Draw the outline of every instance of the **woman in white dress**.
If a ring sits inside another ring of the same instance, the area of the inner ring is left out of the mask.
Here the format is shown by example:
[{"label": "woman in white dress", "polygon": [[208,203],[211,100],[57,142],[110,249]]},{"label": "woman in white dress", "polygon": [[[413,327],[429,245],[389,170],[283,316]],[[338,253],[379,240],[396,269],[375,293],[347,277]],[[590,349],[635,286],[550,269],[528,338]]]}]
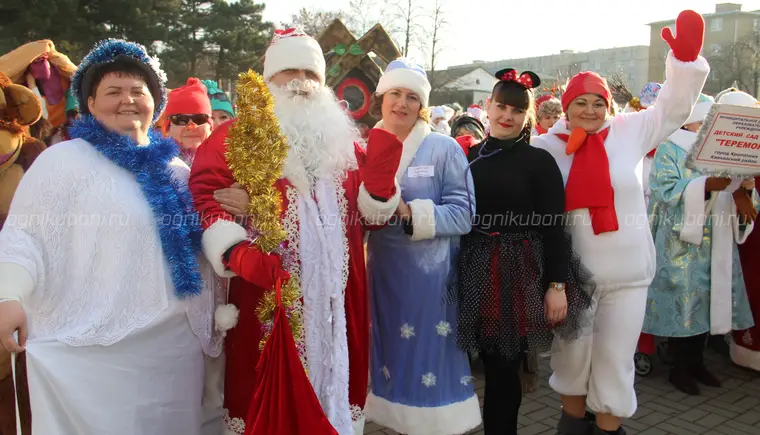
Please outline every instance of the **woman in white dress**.
[{"label": "woman in white dress", "polygon": [[55,435],[197,435],[201,433],[204,353],[219,354],[219,341],[214,342],[211,332],[215,282],[203,281],[197,254],[201,232],[186,184],[190,169],[178,159],[178,145],[151,128],[166,104],[165,75],[141,45],[110,39],[97,44],[80,65],[71,85],[84,115],[69,130],[73,139],[62,143],[42,154],[22,179],[0,237],[0,343],[10,352],[26,351],[34,434]]}]

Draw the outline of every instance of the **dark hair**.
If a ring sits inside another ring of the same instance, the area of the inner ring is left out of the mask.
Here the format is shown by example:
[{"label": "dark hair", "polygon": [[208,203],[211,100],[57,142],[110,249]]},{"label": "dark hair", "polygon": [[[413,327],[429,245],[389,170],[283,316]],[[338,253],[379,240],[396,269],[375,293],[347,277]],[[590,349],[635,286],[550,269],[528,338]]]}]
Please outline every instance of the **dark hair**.
[{"label": "dark hair", "polygon": [[535,103],[535,99],[532,89],[527,89],[522,85],[516,82],[510,81],[498,81],[492,91],[491,100],[498,103],[511,106],[520,109],[525,110],[528,119],[525,127],[532,129],[536,122]]},{"label": "dark hair", "polygon": [[468,114],[464,114],[456,118],[452,124],[451,131],[451,137],[456,138],[461,130],[465,130],[471,133],[477,140],[482,141],[485,137],[485,130],[483,124],[477,119]]},{"label": "dark hair", "polygon": [[[133,64],[117,62],[112,62],[101,66],[96,72],[96,76],[93,78],[91,88],[83,91],[87,92],[87,97],[95,97],[97,88],[100,85],[107,75],[112,74],[121,77],[125,77],[137,79],[144,81],[149,88],[151,88],[151,80],[142,69]],[[155,100],[156,96],[153,89],[150,90]]]}]

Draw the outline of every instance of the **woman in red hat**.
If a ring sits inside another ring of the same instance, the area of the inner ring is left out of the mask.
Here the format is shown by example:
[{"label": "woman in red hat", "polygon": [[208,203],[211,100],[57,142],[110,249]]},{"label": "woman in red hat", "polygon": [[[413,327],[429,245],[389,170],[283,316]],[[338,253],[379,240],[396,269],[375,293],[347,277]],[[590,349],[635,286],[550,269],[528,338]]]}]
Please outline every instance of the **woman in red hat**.
[{"label": "woman in red hat", "polygon": [[637,405],[634,387],[634,370],[633,357],[643,322],[648,288],[655,272],[655,251],[649,226],[640,176],[635,169],[646,154],[684,124],[699,96],[709,71],[707,61],[699,56],[704,37],[704,19],[695,11],[683,11],[676,21],[676,38],[668,28],[663,29],[662,36],[672,49],[667,59],[666,80],[655,106],[646,111],[610,116],[611,93],[605,79],[592,72],[582,72],[571,79],[561,100],[566,117],[553,126],[547,134],[534,138],[533,145],[547,150],[554,156],[565,181],[565,210],[568,214],[567,231],[571,234],[574,248],[593,275],[597,288],[593,297],[592,312],[594,319],[587,334],[572,342],[557,341],[561,351],[552,355],[553,374],[549,383],[561,396],[563,408],[558,430],[562,435],[587,434],[591,424],[584,418],[587,406],[596,413],[595,434],[625,434],[619,420],[634,415]]}]

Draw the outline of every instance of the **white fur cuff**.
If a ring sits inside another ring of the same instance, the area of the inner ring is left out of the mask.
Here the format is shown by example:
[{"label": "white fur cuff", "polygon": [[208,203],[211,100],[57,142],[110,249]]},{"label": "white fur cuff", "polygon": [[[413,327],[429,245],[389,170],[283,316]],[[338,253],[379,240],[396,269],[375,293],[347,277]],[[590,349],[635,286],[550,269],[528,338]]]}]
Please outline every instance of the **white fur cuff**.
[{"label": "white fur cuff", "polygon": [[230,304],[216,306],[215,315],[215,330],[221,332],[223,336],[226,335],[226,331],[235,327],[238,322],[239,316],[239,311],[235,305]]},{"label": "white fur cuff", "polygon": [[435,205],[432,200],[426,199],[419,199],[408,202],[408,205],[411,209],[412,213],[412,218],[413,232],[412,241],[430,240],[434,238],[436,233],[435,226]]},{"label": "white fur cuff", "polygon": [[202,239],[202,246],[204,254],[213,267],[215,272],[221,277],[228,278],[236,276],[234,273],[226,269],[222,261],[224,253],[230,248],[240,242],[247,240],[248,236],[245,228],[234,222],[222,219],[219,219],[203,232]]},{"label": "white fur cuff", "polygon": [[706,210],[705,191],[706,175],[693,180],[688,184],[683,193],[684,210],[683,221],[683,225],[679,237],[682,241],[699,246],[703,238],[703,230],[707,217]]},{"label": "white fur cuff", "polygon": [[0,263],[0,299],[13,300],[20,301],[31,294],[34,288],[34,280],[30,273],[23,267],[15,263]]},{"label": "white fur cuff", "polygon": [[386,202],[375,200],[366,189],[363,182],[360,186],[357,201],[358,208],[364,219],[368,225],[383,225],[387,223],[390,218],[394,215],[400,201],[400,187],[397,181],[395,181],[396,191],[394,195]]}]

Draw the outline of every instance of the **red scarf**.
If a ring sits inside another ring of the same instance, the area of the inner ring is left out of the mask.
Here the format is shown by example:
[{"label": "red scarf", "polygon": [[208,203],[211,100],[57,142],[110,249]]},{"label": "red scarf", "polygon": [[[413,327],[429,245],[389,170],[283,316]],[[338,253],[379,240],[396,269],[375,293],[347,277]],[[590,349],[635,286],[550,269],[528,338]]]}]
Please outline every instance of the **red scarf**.
[{"label": "red scarf", "polygon": [[537,132],[538,132],[538,135],[542,135],[547,133],[548,131],[548,129],[544,129],[540,124],[536,123],[535,127]]},{"label": "red scarf", "polygon": [[[575,152],[565,189],[566,197],[565,212],[587,208],[590,214],[592,227],[595,235],[619,230],[619,225],[614,204],[614,191],[611,184],[609,161],[604,145],[605,140],[609,132],[609,127],[600,132],[587,135],[585,139]],[[560,139],[566,142],[570,140],[570,135],[562,134],[556,134]]]}]

